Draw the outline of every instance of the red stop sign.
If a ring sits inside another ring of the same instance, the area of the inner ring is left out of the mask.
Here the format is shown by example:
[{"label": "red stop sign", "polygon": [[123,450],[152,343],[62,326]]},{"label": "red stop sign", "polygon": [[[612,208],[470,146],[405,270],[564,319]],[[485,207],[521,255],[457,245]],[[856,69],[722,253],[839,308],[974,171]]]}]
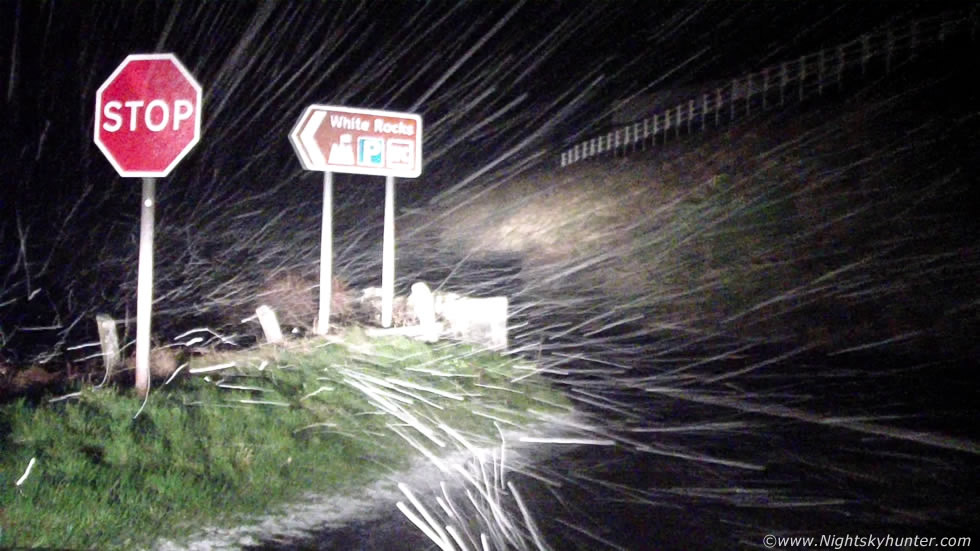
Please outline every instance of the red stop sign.
[{"label": "red stop sign", "polygon": [[122,177],[165,177],[199,140],[201,118],[202,88],[173,54],[143,54],[128,56],[97,91],[94,136],[94,141]]}]

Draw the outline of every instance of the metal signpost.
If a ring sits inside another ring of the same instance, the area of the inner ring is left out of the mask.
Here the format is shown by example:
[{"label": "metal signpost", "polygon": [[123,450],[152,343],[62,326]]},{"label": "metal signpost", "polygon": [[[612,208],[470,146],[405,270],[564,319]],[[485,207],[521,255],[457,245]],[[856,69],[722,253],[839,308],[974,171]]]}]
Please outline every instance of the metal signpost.
[{"label": "metal signpost", "polygon": [[142,177],[142,192],[137,301],[136,386],[138,392],[145,396],[149,389],[149,363],[152,297],[153,249],[156,177],[165,177],[200,139],[202,88],[173,54],[138,54],[128,56],[98,89],[95,110],[94,140],[121,177]]},{"label": "metal signpost", "polygon": [[325,105],[310,105],[304,112],[289,134],[290,141],[304,169],[324,172],[324,197],[321,239],[319,308],[316,329],[318,334],[326,334],[328,329],[332,288],[332,172],[386,176],[386,189],[382,268],[382,326],[391,327],[394,290],[394,178],[416,178],[421,174],[422,160],[422,121],[419,115],[413,114]]}]

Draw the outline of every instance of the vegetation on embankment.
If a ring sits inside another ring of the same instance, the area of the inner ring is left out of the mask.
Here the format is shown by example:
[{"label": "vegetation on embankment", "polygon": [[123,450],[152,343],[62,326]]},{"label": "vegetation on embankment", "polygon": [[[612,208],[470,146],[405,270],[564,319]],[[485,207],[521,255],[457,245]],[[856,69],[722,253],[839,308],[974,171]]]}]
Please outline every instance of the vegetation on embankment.
[{"label": "vegetation on embankment", "polygon": [[523,263],[522,279],[534,283],[524,300],[581,305],[583,317],[596,317],[586,334],[611,321],[600,313],[617,310],[617,319],[633,319],[649,335],[713,335],[767,342],[794,342],[803,347],[831,352],[886,343],[905,352],[971,354],[980,320],[977,298],[977,223],[968,206],[977,202],[977,117],[969,117],[977,95],[957,77],[931,75],[909,85],[898,75],[861,94],[762,113],[743,123],[669,136],[667,141],[613,158],[592,159],[561,169],[527,174],[455,197],[400,227],[423,227],[430,237],[468,260],[491,254],[519,256]]},{"label": "vegetation on embankment", "polygon": [[202,526],[236,524],[310,492],[342,494],[405,465],[419,453],[402,438],[410,438],[438,455],[448,449],[437,446],[417,428],[452,443],[438,424],[443,423],[477,441],[497,436],[497,426],[528,424],[533,418],[529,410],[551,411],[564,407],[565,399],[537,377],[525,377],[532,368],[516,359],[478,351],[464,345],[427,345],[403,338],[369,339],[356,329],[339,338],[311,339],[277,347],[196,357],[170,384],[157,383],[141,412],[141,400],[127,389],[86,387],[70,399],[32,404],[23,398],[0,406],[0,546],[130,549],[144,547],[161,536],[179,540]]}]

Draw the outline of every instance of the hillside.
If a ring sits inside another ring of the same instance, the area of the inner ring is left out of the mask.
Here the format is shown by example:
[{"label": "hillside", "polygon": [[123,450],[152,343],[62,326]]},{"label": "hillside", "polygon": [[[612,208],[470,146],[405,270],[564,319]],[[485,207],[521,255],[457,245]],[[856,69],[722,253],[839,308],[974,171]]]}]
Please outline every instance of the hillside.
[{"label": "hillside", "polygon": [[967,206],[977,203],[976,98],[957,73],[887,77],[858,93],[757,116],[737,125],[683,135],[642,151],[529,174],[460,195],[432,212],[402,224],[468,259],[518,258],[530,301],[559,297],[588,297],[588,310],[617,309],[623,318],[641,316],[648,335],[669,327],[751,340],[786,341],[829,352],[887,341],[888,348],[905,352],[971,354],[980,317],[977,301],[978,224]]}]

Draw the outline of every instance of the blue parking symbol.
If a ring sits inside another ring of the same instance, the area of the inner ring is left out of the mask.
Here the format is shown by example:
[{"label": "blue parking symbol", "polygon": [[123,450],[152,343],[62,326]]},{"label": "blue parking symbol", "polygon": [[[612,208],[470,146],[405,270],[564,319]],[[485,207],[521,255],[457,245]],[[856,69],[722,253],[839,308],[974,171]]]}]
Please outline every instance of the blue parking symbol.
[{"label": "blue parking symbol", "polygon": [[357,149],[357,164],[362,166],[379,167],[384,167],[384,139],[372,137],[359,137]]}]

